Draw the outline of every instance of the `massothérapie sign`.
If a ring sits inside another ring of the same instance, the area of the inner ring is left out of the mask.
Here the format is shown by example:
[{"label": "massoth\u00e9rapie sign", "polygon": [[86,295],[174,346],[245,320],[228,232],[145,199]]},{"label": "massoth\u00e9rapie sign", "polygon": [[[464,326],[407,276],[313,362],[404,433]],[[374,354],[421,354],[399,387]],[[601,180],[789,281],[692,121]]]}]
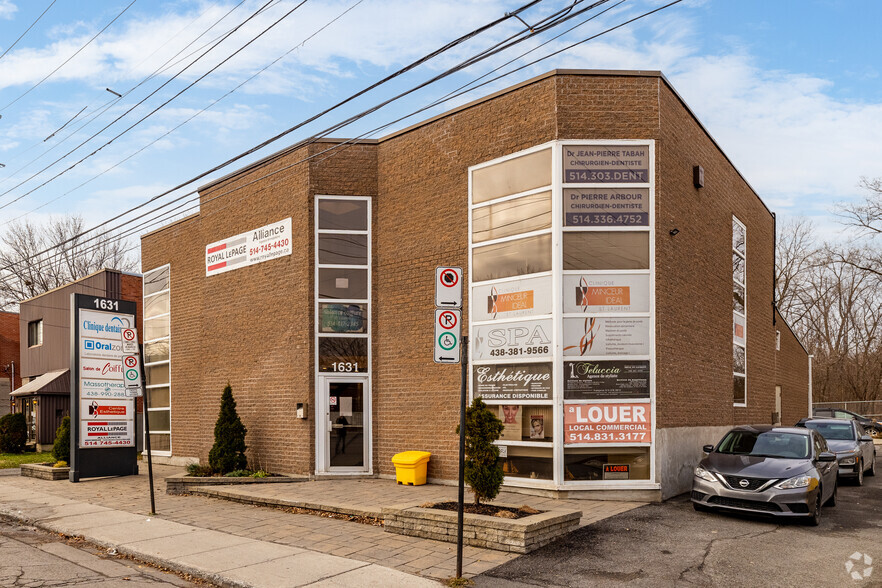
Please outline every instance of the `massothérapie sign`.
[{"label": "massoth\u00e9rapie sign", "polygon": [[280,221],[206,245],[206,276],[210,276],[268,261],[292,254],[292,225],[290,217]]},{"label": "massoth\u00e9rapie sign", "polygon": [[479,396],[486,400],[519,400],[552,400],[552,363],[542,363],[540,364],[507,364],[481,365],[473,367],[473,392],[475,396]]}]

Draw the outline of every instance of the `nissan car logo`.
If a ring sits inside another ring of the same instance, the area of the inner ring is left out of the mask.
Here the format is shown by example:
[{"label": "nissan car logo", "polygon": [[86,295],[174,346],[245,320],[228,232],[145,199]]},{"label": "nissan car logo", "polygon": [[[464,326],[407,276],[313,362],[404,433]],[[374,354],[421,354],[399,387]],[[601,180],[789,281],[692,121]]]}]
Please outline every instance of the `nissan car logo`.
[{"label": "nissan car logo", "polygon": [[745,479],[743,479],[739,481],[739,485],[743,488],[747,488],[748,487],[750,483],[749,480]]}]

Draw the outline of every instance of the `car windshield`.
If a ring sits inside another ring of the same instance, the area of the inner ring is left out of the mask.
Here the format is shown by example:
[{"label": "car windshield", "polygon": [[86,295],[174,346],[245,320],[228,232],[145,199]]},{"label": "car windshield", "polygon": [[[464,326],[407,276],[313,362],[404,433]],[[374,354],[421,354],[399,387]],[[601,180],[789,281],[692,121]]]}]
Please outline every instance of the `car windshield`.
[{"label": "car windshield", "polygon": [[809,421],[805,423],[806,427],[815,430],[828,440],[855,440],[854,430],[851,423],[821,423]]},{"label": "car windshield", "polygon": [[751,431],[740,431],[736,430],[728,433],[724,438],[717,449],[718,453],[781,458],[806,459],[809,455],[809,436],[800,434],[774,431],[761,432]]}]

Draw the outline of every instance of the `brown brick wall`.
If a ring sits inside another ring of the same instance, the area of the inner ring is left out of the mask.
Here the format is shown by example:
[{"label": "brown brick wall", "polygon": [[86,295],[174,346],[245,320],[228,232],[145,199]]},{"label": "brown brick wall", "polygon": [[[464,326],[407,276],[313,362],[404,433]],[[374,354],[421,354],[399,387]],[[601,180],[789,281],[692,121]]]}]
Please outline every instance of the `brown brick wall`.
[{"label": "brown brick wall", "polygon": [[[774,222],[770,213],[667,86],[660,85],[661,137],[657,144],[656,254],[657,364],[657,415],[659,427],[769,423],[774,406],[775,352],[775,330],[772,324],[772,291]],[[732,215],[746,225],[747,319],[747,408],[734,408],[732,400]],[[692,175],[695,164],[704,167],[705,187],[696,190]],[[668,233],[675,227],[681,232],[673,237]]]},{"label": "brown brick wall", "polygon": [[782,404],[781,419],[782,425],[793,425],[802,418],[809,416],[810,410],[808,403],[808,355],[786,322],[776,311],[777,324],[775,328],[780,331],[781,337],[780,351],[776,353],[776,365],[777,371],[775,384],[782,387]]},{"label": "brown brick wall", "polygon": [[[468,167],[555,139],[655,139],[656,143],[658,418],[659,427],[723,425],[745,422],[767,422],[774,407],[775,361],[771,298],[773,224],[771,215],[661,78],[654,75],[592,76],[570,74],[546,77],[379,141],[338,147],[328,141],[286,152],[201,190],[201,214],[147,235],[141,240],[144,270],[171,263],[172,429],[174,455],[208,457],[222,387],[230,381],[248,434],[251,456],[275,472],[314,472],[314,198],[315,194],[373,196],[373,414],[374,472],[392,474],[391,455],[404,450],[431,450],[429,477],[450,479],[456,476],[456,436],[460,367],[432,363],[433,270],[439,265],[468,266]],[[288,217],[293,217],[294,255],[205,278],[204,245]],[[748,408],[732,409],[731,217],[733,213],[748,226]],[[699,191],[692,187],[692,165],[704,165],[707,186]],[[294,419],[295,403],[309,402],[310,420]],[[799,353],[794,350],[786,365],[799,364]],[[667,232],[676,226],[682,232],[672,239]],[[295,164],[310,155],[309,165]]]},{"label": "brown brick wall", "polygon": [[[15,366],[15,380],[13,385],[13,389],[18,389],[21,385],[20,344],[19,313],[4,312],[0,312],[0,378],[4,378],[8,382],[11,376],[11,370],[6,372],[6,367],[14,362]],[[2,401],[7,402],[5,397]]]}]

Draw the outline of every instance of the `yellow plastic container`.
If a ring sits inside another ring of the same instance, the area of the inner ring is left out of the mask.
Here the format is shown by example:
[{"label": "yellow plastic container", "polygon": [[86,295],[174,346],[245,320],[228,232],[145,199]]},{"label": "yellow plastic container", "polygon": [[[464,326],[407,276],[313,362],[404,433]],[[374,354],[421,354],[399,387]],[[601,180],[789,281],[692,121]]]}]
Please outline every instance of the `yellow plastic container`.
[{"label": "yellow plastic container", "polygon": [[392,458],[392,462],[396,468],[396,479],[398,484],[415,485],[424,485],[426,482],[427,466],[431,453],[422,451],[407,451],[396,454]]}]

